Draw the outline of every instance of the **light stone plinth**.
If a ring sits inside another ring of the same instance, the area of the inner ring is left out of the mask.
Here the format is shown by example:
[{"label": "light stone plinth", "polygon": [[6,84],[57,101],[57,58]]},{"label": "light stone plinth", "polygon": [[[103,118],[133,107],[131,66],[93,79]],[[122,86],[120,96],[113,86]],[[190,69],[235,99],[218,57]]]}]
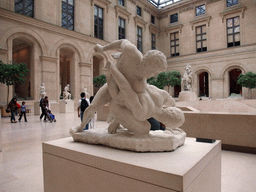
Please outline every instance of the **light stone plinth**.
[{"label": "light stone plinth", "polygon": [[40,101],[35,101],[34,104],[34,115],[40,115],[41,111],[40,107],[39,104],[40,106]]},{"label": "light stone plinth", "polygon": [[179,148],[175,151],[171,152],[157,153],[138,153],[120,150],[97,145],[91,145],[75,142],[70,138],[66,138],[58,140],[43,143],[43,160],[44,182],[44,192],[52,191],[57,192],[62,191],[109,191],[113,192],[128,191],[134,191],[161,192],[165,191],[174,192],[180,191],[187,192],[207,192],[205,191],[217,192],[221,191],[221,144],[219,140],[212,144],[196,142],[195,138],[187,138],[184,146]]},{"label": "light stone plinth", "polygon": [[140,152],[152,152],[171,151],[176,150],[180,146],[184,145],[186,134],[182,129],[177,128],[177,129],[168,130],[164,131],[160,130],[154,131],[150,131],[149,134],[140,136],[133,133],[125,129],[120,129],[114,134],[109,134],[107,129],[91,129],[87,131],[72,133],[71,134],[75,142],[82,142],[90,144],[99,144],[115,148],[133,151]]},{"label": "light stone plinth", "polygon": [[179,97],[178,98],[179,102],[182,101],[195,101],[197,100],[197,96],[195,92],[191,91],[182,91],[179,93]]},{"label": "light stone plinth", "polygon": [[[0,153],[2,150],[2,126],[0,126]],[[0,112],[0,125],[2,124],[1,121],[2,123],[1,118],[2,114],[1,113],[1,109]]]},{"label": "light stone plinth", "polygon": [[73,114],[74,110],[74,101],[70,100],[63,100],[59,102],[59,109],[60,113],[69,113],[69,112],[71,113],[72,112]]}]

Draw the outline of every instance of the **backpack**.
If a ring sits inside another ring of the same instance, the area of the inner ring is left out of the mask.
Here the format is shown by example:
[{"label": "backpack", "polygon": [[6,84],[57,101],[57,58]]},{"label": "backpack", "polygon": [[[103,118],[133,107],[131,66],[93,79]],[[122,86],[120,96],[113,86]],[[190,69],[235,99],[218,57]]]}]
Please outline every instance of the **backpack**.
[{"label": "backpack", "polygon": [[89,105],[87,101],[85,100],[87,99],[81,99],[81,107],[80,105],[81,109],[81,112],[84,112],[85,110]]},{"label": "backpack", "polygon": [[42,98],[41,98],[39,106],[42,107],[42,104],[44,99]]}]

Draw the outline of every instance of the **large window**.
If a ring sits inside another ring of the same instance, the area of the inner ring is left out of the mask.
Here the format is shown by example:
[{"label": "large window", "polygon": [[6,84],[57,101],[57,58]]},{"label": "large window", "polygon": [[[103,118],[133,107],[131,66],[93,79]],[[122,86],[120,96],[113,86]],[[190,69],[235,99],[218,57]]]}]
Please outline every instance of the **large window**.
[{"label": "large window", "polygon": [[151,23],[154,24],[155,24],[155,16],[151,15]]},{"label": "large window", "polygon": [[142,12],[141,7],[137,6],[137,15],[142,16]]},{"label": "large window", "polygon": [[205,14],[205,5],[200,5],[202,6],[197,6],[196,9],[196,16],[202,15]]},{"label": "large window", "polygon": [[235,17],[233,18],[227,19],[227,47],[240,46],[240,26],[239,17]]},{"label": "large window", "polygon": [[118,0],[118,4],[122,6],[125,6],[124,0]]},{"label": "large window", "polygon": [[152,33],[151,36],[151,48],[152,50],[156,49],[156,35]]},{"label": "large window", "polygon": [[207,51],[207,45],[206,30],[206,25],[204,25],[202,26],[196,27],[196,44],[197,52],[202,52]]},{"label": "large window", "polygon": [[62,27],[72,30],[74,30],[74,0],[62,0]]},{"label": "large window", "polygon": [[125,39],[126,38],[125,35],[125,20],[119,17],[118,24],[119,35],[119,39]]},{"label": "large window", "polygon": [[170,18],[170,23],[173,23],[178,22],[178,13],[171,15]]},{"label": "large window", "polygon": [[171,57],[178,56],[179,56],[179,32],[174,32],[176,33],[171,33],[170,36],[171,52]]},{"label": "large window", "polygon": [[98,38],[103,40],[103,9],[95,5],[94,8],[94,37]]},{"label": "large window", "polygon": [[19,14],[25,15],[29,17],[34,17],[34,0],[15,0],[15,12],[17,13],[21,13]]},{"label": "large window", "polygon": [[238,4],[238,0],[227,0],[227,7],[228,7]]},{"label": "large window", "polygon": [[137,46],[138,50],[142,52],[143,51],[142,40],[142,28],[141,27],[137,27]]}]

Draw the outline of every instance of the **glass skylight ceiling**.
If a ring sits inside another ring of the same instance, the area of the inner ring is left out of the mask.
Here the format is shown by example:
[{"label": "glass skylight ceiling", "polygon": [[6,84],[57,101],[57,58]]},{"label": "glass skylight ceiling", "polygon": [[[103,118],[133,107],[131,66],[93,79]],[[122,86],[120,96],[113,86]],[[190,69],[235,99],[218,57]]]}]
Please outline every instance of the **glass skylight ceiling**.
[{"label": "glass skylight ceiling", "polygon": [[159,9],[171,4],[181,1],[182,0],[148,0],[148,1],[158,8],[159,8]]}]

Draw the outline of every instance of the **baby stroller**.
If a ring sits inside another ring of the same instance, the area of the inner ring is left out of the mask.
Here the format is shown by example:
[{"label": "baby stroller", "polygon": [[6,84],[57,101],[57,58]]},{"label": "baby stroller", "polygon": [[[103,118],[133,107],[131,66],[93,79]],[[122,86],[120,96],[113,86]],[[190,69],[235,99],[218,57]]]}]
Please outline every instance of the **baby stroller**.
[{"label": "baby stroller", "polygon": [[47,117],[50,122],[56,122],[55,115],[54,116],[51,112],[51,110],[47,110]]}]

